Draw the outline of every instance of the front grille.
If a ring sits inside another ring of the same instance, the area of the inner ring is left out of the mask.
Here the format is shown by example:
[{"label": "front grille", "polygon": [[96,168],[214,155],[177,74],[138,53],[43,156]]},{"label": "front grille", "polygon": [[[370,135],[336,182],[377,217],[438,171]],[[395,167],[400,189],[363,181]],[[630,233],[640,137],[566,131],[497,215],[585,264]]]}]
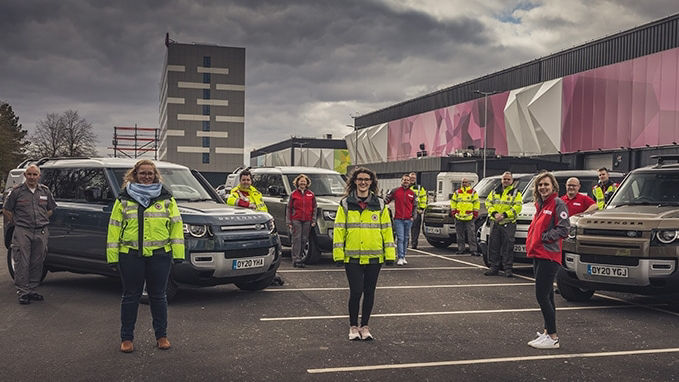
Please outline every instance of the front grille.
[{"label": "front grille", "polygon": [[426,226],[433,227],[443,227],[443,224],[441,223],[428,223],[430,222],[426,223]]},{"label": "front grille", "polygon": [[642,237],[644,231],[628,230],[616,230],[594,229],[584,229],[583,232],[584,235],[600,236],[615,237],[640,238]]},{"label": "front grille", "polygon": [[526,244],[526,238],[515,238],[515,244],[522,244],[520,245]]},{"label": "front grille", "polygon": [[632,257],[613,256],[599,255],[580,255],[580,261],[586,263],[607,264],[612,265],[639,266],[639,259]]},{"label": "front grille", "polygon": [[516,224],[519,225],[530,225],[532,221],[533,220],[529,220],[517,219]]}]

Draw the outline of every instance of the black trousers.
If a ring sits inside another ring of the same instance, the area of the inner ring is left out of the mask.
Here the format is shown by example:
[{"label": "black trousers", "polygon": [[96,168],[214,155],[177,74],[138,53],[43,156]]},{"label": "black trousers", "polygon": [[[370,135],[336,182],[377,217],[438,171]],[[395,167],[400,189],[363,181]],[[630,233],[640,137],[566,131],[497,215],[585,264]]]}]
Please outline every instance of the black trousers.
[{"label": "black trousers", "polygon": [[361,326],[367,326],[373,306],[377,281],[382,264],[378,263],[362,265],[350,262],[345,264],[345,269],[347,277],[349,283],[350,293],[348,304],[350,323],[351,326],[358,326],[358,318],[361,295],[363,298],[361,320]]},{"label": "black trousers", "polygon": [[421,228],[422,222],[422,213],[420,213],[417,209],[416,214],[416,215],[413,220],[413,223],[411,227],[411,232],[410,239],[412,244],[412,248],[417,248],[419,236]]},{"label": "black trousers", "polygon": [[556,333],[556,313],[554,301],[554,295],[553,284],[557,273],[561,264],[549,260],[536,258],[534,261],[535,291],[536,298],[544,318],[544,327],[549,335]]}]

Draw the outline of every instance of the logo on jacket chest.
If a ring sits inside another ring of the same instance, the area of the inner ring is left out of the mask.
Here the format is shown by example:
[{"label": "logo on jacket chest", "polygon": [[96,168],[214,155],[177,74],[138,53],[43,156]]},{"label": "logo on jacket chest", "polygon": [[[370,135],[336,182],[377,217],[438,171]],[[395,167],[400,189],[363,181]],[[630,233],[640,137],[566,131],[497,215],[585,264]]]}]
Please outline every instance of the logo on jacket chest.
[{"label": "logo on jacket chest", "polygon": [[375,213],[374,212],[371,216],[371,220],[374,222],[377,222],[379,218],[377,214]]},{"label": "logo on jacket chest", "polygon": [[159,203],[155,203],[154,207],[158,210],[162,209],[162,205]]}]

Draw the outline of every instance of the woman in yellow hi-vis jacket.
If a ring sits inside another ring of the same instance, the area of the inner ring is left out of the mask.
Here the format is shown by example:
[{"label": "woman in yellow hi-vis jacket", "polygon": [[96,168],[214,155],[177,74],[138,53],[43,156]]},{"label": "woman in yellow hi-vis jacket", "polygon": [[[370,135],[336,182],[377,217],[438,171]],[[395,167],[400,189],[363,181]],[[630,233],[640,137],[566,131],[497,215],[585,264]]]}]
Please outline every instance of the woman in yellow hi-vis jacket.
[{"label": "woman in yellow hi-vis jacket", "polygon": [[[340,202],[336,215],[333,234],[333,260],[344,263],[350,290],[348,305],[350,320],[349,340],[373,340],[368,327],[368,323],[374,302],[375,291],[379,272],[384,261],[394,261],[396,254],[390,216],[383,200],[376,195],[377,179],[374,172],[366,168],[357,168],[348,179],[345,190],[345,196]],[[363,295],[361,326],[358,325],[358,316],[361,297]]]},{"label": "woman in yellow hi-vis jacket", "polygon": [[107,260],[110,265],[119,270],[123,289],[121,305],[121,351],[128,353],[133,351],[133,337],[139,302],[145,283],[148,293],[153,325],[158,348],[164,350],[171,348],[167,336],[167,305],[166,290],[172,261],[181,262],[185,255],[183,228],[182,220],[175,200],[167,189],[162,186],[159,172],[151,160],[140,160],[125,175],[122,189],[118,198],[115,202],[109,222],[107,240]]}]

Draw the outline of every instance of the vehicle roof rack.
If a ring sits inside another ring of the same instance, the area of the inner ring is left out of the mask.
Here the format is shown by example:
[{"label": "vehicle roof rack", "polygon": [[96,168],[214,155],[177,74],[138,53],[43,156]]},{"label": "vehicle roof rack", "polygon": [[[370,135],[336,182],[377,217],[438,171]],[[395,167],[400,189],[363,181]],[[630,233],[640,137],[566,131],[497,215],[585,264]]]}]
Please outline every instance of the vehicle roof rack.
[{"label": "vehicle roof rack", "polygon": [[649,157],[652,159],[656,159],[657,161],[655,168],[660,167],[664,164],[665,161],[675,161],[679,164],[679,154],[661,154],[657,155],[653,155]]},{"label": "vehicle roof rack", "polygon": [[61,160],[80,159],[92,159],[89,157],[44,157],[40,159],[35,163],[38,167],[39,166],[49,161],[56,160]]}]

